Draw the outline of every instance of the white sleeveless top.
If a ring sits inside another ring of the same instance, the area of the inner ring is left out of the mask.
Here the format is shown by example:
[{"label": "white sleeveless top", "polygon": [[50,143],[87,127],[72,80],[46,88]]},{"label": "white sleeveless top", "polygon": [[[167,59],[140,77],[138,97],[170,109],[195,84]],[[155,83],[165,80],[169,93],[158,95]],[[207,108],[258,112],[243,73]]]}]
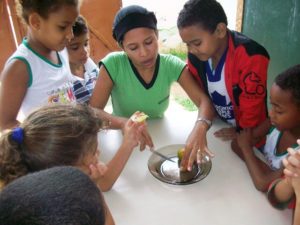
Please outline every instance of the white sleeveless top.
[{"label": "white sleeveless top", "polygon": [[26,39],[24,39],[21,45],[19,45],[17,49],[13,55],[9,58],[8,62],[12,60],[20,60],[24,62],[27,66],[27,68],[30,79],[29,78],[28,88],[19,111],[17,119],[20,121],[23,121],[25,117],[29,114],[34,110],[40,107],[49,103],[59,102],[62,103],[75,102],[76,100],[73,93],[72,85],[73,79],[69,66],[67,51],[65,50],[57,53],[60,63],[58,64],[54,64],[44,57],[40,55],[32,49],[29,46]]},{"label": "white sleeveless top", "polygon": [[288,152],[286,151],[280,154],[277,153],[277,146],[282,134],[281,132],[274,127],[272,127],[269,134],[268,134],[266,139],[266,143],[263,149],[263,152],[266,162],[272,170],[277,170],[281,168],[282,166],[282,160],[287,156]]}]

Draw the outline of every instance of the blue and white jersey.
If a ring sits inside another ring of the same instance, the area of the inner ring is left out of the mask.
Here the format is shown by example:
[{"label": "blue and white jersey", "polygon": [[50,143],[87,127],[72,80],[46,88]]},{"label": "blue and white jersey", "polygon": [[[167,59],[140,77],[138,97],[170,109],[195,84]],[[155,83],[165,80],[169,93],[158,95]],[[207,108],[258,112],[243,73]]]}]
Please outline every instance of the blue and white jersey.
[{"label": "blue and white jersey", "polygon": [[99,74],[99,69],[95,63],[93,62],[91,58],[88,58],[88,59],[84,66],[85,70],[84,79],[81,78],[74,75],[75,79],[74,83],[73,84],[73,91],[75,96],[78,103],[88,103],[92,94],[97,78]]},{"label": "blue and white jersey", "polygon": [[226,50],[215,70],[212,69],[212,60],[210,59],[205,63],[206,65],[206,70],[208,91],[214,106],[218,114],[221,118],[221,119],[225,121],[233,126],[236,126],[236,122],[234,116],[233,106],[228,94],[226,87],[225,80],[225,62]]}]

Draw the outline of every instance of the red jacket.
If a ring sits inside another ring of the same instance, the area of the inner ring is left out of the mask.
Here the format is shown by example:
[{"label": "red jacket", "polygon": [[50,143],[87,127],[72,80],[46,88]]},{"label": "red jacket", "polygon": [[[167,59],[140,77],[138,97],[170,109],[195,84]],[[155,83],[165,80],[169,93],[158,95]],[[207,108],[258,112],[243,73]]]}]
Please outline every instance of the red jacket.
[{"label": "red jacket", "polygon": [[[225,62],[225,80],[226,88],[233,106],[235,121],[236,119],[237,128],[246,128],[255,127],[266,119],[267,115],[267,108],[266,99],[267,93],[266,88],[267,76],[267,72],[269,60],[269,56],[264,47],[240,33],[228,30],[229,39],[228,40],[228,49]],[[196,79],[201,87],[208,93],[207,85],[207,81],[204,62],[199,60],[195,55],[189,53],[188,58],[188,67],[190,71]]]}]

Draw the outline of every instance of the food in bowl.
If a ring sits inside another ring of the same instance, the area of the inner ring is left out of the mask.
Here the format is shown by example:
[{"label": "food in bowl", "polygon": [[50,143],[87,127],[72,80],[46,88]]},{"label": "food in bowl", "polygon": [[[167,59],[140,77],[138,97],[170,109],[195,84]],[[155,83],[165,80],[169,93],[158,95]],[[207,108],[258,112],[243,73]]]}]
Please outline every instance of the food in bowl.
[{"label": "food in bowl", "polygon": [[182,148],[178,150],[177,153],[178,160],[181,161],[183,157],[185,149],[183,148]]}]

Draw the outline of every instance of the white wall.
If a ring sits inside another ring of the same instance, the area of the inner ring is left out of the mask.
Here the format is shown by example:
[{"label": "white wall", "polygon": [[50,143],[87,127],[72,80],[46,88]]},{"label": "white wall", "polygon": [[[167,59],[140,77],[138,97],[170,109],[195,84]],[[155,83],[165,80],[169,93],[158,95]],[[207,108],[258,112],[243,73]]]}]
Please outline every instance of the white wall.
[{"label": "white wall", "polygon": [[[158,21],[158,28],[160,29],[164,28],[168,29],[176,26],[177,17],[179,12],[182,8],[186,0],[123,0],[123,6],[126,6],[134,4],[144,6],[149,10],[154,11],[157,17]],[[237,5],[237,0],[219,0],[224,9],[228,19],[228,25],[229,29],[235,30]]]}]

